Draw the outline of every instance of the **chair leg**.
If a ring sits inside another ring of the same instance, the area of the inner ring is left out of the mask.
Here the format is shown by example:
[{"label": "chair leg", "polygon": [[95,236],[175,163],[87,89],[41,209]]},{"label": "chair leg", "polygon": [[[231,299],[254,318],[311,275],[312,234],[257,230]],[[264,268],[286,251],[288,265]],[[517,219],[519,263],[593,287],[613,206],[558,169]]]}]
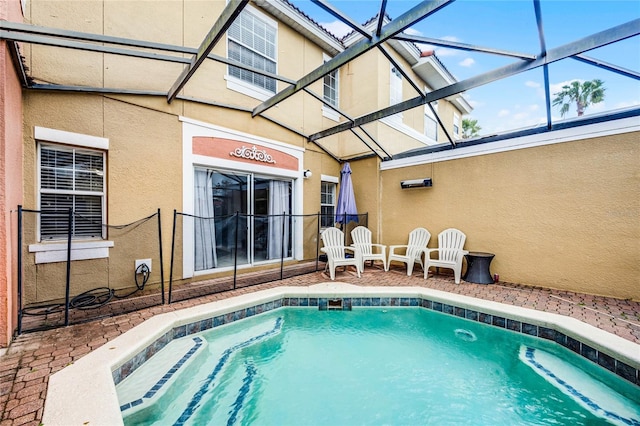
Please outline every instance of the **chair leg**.
[{"label": "chair leg", "polygon": [[412,274],[413,269],[414,265],[414,262],[410,261],[408,261],[407,264],[407,276],[411,276]]},{"label": "chair leg", "polygon": [[454,268],[454,276],[455,284],[460,284],[461,272],[461,270],[456,268],[455,270]]}]

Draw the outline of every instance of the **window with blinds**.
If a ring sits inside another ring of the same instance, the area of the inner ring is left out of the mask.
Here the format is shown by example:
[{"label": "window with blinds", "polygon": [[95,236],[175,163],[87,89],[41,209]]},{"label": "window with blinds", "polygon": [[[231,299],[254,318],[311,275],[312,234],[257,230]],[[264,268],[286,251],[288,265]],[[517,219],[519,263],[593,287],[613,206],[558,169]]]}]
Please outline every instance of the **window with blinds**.
[{"label": "window with blinds", "polygon": [[40,236],[42,241],[64,239],[68,236],[68,217],[69,209],[73,209],[74,215],[72,232],[74,238],[99,238],[103,237],[102,233],[105,179],[104,166],[104,154],[100,152],[47,145],[40,145],[40,208],[41,212],[40,227]]},{"label": "window with blinds", "polygon": [[321,228],[325,228],[334,226],[335,222],[336,189],[336,184],[331,182],[327,182],[323,181],[321,184]]},{"label": "window with blinds", "polygon": [[[276,41],[277,29],[253,14],[246,8],[233,23],[228,31],[228,57],[245,65],[276,74]],[[271,92],[276,93],[276,80],[262,75],[233,66],[229,66],[229,75]]]},{"label": "window with blinds", "polygon": [[[323,90],[324,100],[333,106],[338,107],[338,84],[339,70],[334,70],[334,71],[324,76],[323,83]],[[327,58],[324,62],[328,62]]]},{"label": "window with blinds", "polygon": [[[434,113],[428,105],[425,105],[424,109],[425,115],[425,125],[424,127],[426,136],[436,141],[437,141],[437,122],[436,117]],[[434,110],[437,114],[438,108],[438,102],[436,101],[432,103],[432,104]]]}]

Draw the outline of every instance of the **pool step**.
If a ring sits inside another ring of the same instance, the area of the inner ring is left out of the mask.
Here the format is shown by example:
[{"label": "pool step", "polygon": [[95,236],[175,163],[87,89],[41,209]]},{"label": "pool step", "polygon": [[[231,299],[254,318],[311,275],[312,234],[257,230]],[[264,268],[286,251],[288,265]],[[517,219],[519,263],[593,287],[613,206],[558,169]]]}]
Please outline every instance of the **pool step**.
[{"label": "pool step", "polygon": [[547,381],[596,416],[605,419],[609,422],[618,425],[640,425],[640,408],[631,401],[572,364],[558,357],[547,352],[522,345],[520,349],[519,358]]}]

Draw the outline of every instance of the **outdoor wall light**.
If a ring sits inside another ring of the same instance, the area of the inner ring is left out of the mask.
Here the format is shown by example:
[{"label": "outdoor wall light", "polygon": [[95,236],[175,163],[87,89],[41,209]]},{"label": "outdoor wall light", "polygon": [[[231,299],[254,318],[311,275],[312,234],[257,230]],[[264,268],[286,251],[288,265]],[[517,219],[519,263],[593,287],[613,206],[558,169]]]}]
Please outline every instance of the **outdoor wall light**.
[{"label": "outdoor wall light", "polygon": [[308,169],[303,172],[304,179],[305,178],[310,178],[312,176],[312,172]]},{"label": "outdoor wall light", "polygon": [[423,187],[432,187],[433,183],[431,178],[423,178],[419,179],[401,181],[400,184],[402,189],[412,188]]}]

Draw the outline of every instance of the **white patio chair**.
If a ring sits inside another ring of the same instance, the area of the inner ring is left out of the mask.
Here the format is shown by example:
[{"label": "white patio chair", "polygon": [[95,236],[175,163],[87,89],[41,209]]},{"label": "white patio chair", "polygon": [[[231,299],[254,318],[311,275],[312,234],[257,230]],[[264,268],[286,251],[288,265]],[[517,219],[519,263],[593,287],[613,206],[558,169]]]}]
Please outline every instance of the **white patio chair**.
[{"label": "white patio chair", "polygon": [[[438,248],[428,250],[425,256],[424,277],[426,280],[428,276],[429,267],[437,267],[453,269],[455,282],[456,284],[460,283],[463,256],[469,252],[463,249],[466,239],[466,235],[458,229],[450,228],[441,232],[438,236]],[[438,253],[438,258],[431,258],[432,253]]]},{"label": "white patio chair", "polygon": [[[331,280],[335,280],[335,269],[340,266],[347,266],[351,265],[355,266],[358,277],[360,277],[362,262],[359,249],[352,247],[346,247],[344,241],[344,233],[336,228],[332,227],[324,230],[321,234],[321,239],[324,245],[320,250],[327,254],[327,263],[330,273]],[[353,253],[353,257],[346,257],[346,251],[350,251]]]},{"label": "white patio chair", "polygon": [[381,260],[385,271],[387,270],[386,245],[372,243],[372,232],[367,228],[363,226],[356,226],[351,232],[353,246],[359,249],[362,262],[361,270],[364,270],[364,265],[365,261],[371,261],[372,265],[375,260]]},{"label": "white patio chair", "polygon": [[415,263],[419,263],[424,270],[422,258],[423,253],[427,250],[427,246],[431,236],[430,232],[427,229],[419,227],[411,231],[409,235],[408,245],[391,245],[387,266],[387,271],[392,261],[399,261],[407,264],[407,275],[411,277],[413,269]]}]

